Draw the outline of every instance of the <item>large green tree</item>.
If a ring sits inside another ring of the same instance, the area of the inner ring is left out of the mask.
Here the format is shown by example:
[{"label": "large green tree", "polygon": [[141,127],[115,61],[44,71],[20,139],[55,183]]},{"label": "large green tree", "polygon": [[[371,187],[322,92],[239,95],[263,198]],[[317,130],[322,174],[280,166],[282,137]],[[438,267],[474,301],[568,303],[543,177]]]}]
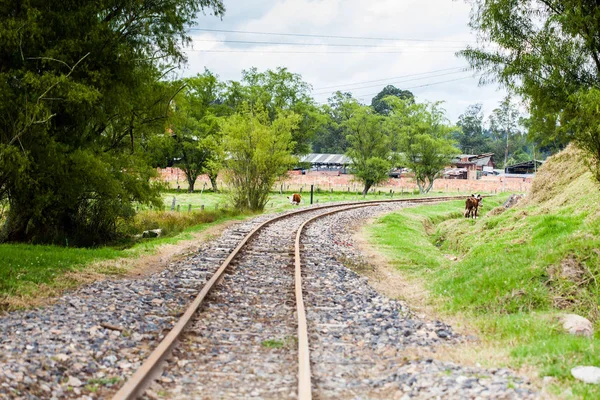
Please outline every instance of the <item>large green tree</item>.
[{"label": "large green tree", "polygon": [[[591,109],[586,109],[590,104],[581,101],[595,101],[599,99],[593,92],[600,90],[600,8],[595,0],[530,0],[524,1],[502,0],[472,0],[471,27],[478,32],[479,44],[462,52],[472,67],[484,73],[483,82],[495,81],[522,95],[529,104],[530,121],[528,125],[530,134],[542,144],[560,148],[570,141],[575,141],[593,159],[590,166],[600,166],[600,139],[594,125],[596,117],[590,118],[589,110],[600,109],[600,104],[594,104]],[[600,177],[600,170],[596,169],[595,174]],[[589,118],[581,118],[584,114]]]},{"label": "large green tree", "polygon": [[316,106],[310,94],[311,86],[302,79],[301,75],[291,72],[286,68],[280,67],[274,70],[267,70],[260,73],[257,68],[251,68],[242,72],[242,82],[230,82],[228,86],[225,103],[232,111],[239,110],[243,103],[247,103],[252,106],[264,107],[271,121],[277,119],[281,111],[293,112],[302,118],[292,132],[295,154],[304,154],[310,152],[310,143],[316,131],[324,122],[323,115]]},{"label": "large green tree", "polygon": [[328,103],[321,108],[325,121],[318,129],[312,142],[313,151],[317,153],[327,153],[342,154],[346,152],[348,148],[348,143],[346,139],[346,131],[344,127],[344,122],[351,118],[354,112],[361,107],[357,100],[353,98],[350,93],[343,93],[338,91],[333,96],[328,99]]},{"label": "large green tree", "polygon": [[466,154],[480,154],[489,151],[489,143],[484,131],[482,105],[480,104],[474,104],[469,106],[464,113],[460,115],[457,124],[460,129],[455,132],[455,137],[462,152]]},{"label": "large green tree", "polygon": [[[490,130],[497,143],[502,142],[503,146],[504,160],[502,165],[505,167],[508,163],[509,153],[518,150],[515,142],[521,137],[521,121],[522,117],[516,104],[507,96],[492,113],[489,118]],[[511,149],[511,144],[515,145]]]},{"label": "large green tree", "polygon": [[174,165],[182,170],[186,176],[189,191],[193,192],[197,177],[202,174],[209,174],[214,191],[216,188],[216,178],[221,166],[223,156],[222,147],[222,140],[219,122],[220,94],[222,87],[216,76],[207,70],[202,74],[184,80],[185,89],[180,92],[174,99],[170,130],[174,142],[172,156],[176,161]]},{"label": "large green tree", "polygon": [[228,155],[226,162],[227,170],[227,179],[231,187],[231,195],[233,203],[236,208],[258,211],[263,210],[269,199],[271,189],[276,180],[284,176],[297,160],[292,154],[293,146],[292,133],[300,123],[301,117],[291,112],[281,112],[272,122],[267,111],[260,104],[251,106],[243,102],[238,112],[230,116],[222,121],[225,149]]},{"label": "large green tree", "polygon": [[32,0],[28,1],[8,0],[0,3],[0,99],[0,196],[10,204],[0,235],[0,241],[35,241],[84,244],[92,244],[108,240],[115,234],[119,220],[133,216],[133,202],[160,202],[157,193],[149,182],[153,172],[137,151],[145,135],[163,129],[169,102],[173,94],[157,83],[163,76],[164,67],[185,61],[182,47],[191,41],[185,32],[202,10],[209,9],[217,15],[223,15],[224,8],[220,0],[176,0],[154,1],[122,0]]},{"label": "large green tree", "polygon": [[431,189],[435,180],[439,177],[444,168],[459,151],[454,145],[452,138],[453,131],[457,128],[450,126],[444,112],[439,103],[427,104],[414,103],[390,97],[389,102],[392,108],[387,123],[387,128],[394,133],[398,149],[401,155],[402,163],[414,173],[417,185],[421,193],[428,193]]},{"label": "large green tree", "polygon": [[403,90],[396,87],[392,85],[386,85],[372,100],[371,105],[376,112],[383,115],[387,115],[391,110],[391,106],[386,100],[387,97],[392,96],[396,97],[400,99],[409,101],[414,102],[414,97],[413,93],[407,90]]},{"label": "large green tree", "polygon": [[347,134],[346,139],[349,145],[347,152],[348,157],[352,160],[352,171],[356,178],[364,184],[363,195],[366,195],[371,187],[387,179],[390,170],[392,166],[392,160],[393,156],[390,137],[383,128],[384,117],[377,114],[371,107],[365,106],[360,106],[355,108],[351,116],[343,124],[345,130]]}]

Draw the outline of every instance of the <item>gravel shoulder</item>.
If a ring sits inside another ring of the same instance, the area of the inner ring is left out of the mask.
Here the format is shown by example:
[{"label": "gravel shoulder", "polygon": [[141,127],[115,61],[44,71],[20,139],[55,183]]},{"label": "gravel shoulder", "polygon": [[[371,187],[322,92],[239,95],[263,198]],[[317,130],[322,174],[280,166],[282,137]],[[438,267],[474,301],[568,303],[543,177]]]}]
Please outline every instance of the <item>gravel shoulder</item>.
[{"label": "gravel shoulder", "polygon": [[[348,227],[348,232],[357,251],[362,256],[357,260],[346,262],[346,266],[362,276],[367,278],[370,285],[378,292],[392,299],[397,299],[405,303],[421,318],[436,319],[442,320],[451,325],[456,333],[470,339],[461,343],[456,343],[451,346],[439,346],[435,349],[427,348],[418,348],[406,349],[404,354],[408,359],[417,360],[433,357],[437,360],[451,362],[470,367],[484,366],[489,367],[508,365],[510,356],[507,350],[480,336],[478,330],[467,317],[439,312],[442,305],[426,288],[426,282],[415,277],[407,278],[393,266],[393,260],[386,255],[384,251],[376,246],[366,226],[371,226],[381,215]],[[528,365],[524,365],[515,372],[527,377],[533,386],[542,387],[543,383],[539,377],[539,371]]]}]

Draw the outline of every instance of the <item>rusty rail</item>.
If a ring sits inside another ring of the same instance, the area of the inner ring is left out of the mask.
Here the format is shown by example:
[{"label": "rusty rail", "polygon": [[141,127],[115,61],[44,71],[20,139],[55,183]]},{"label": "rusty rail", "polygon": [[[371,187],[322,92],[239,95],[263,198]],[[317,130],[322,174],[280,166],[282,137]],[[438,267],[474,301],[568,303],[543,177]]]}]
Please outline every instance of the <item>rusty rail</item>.
[{"label": "rusty rail", "polygon": [[[132,400],[142,396],[147,387],[159,376],[168,357],[178,338],[185,329],[209,292],[220,280],[228,266],[246,244],[253,237],[264,227],[282,219],[292,216],[317,210],[347,206],[351,206],[345,208],[318,215],[304,222],[298,230],[296,240],[296,278],[300,279],[300,267],[299,240],[302,229],[307,223],[323,216],[350,209],[378,205],[391,202],[418,203],[464,199],[464,196],[446,196],[440,197],[377,200],[330,204],[314,207],[310,207],[280,215],[263,222],[247,234],[225,260],[197,296],[167,335],[139,368],[113,397],[113,400]],[[297,308],[299,301],[302,306],[302,312],[304,320],[302,324],[304,347],[302,358],[299,363],[299,399],[306,400],[311,399],[310,366],[308,351],[308,337],[300,283],[296,283],[296,290]],[[299,337],[301,327],[299,321]]]}]

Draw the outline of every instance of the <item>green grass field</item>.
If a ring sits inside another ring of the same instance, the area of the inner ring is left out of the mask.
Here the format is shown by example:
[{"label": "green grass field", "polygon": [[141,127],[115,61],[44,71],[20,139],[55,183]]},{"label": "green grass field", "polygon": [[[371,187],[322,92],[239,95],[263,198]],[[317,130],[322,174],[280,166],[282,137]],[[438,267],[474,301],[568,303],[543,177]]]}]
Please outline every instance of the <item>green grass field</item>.
[{"label": "green grass field", "polygon": [[534,366],[541,376],[556,377],[558,384],[551,389],[559,395],[570,388],[576,397],[588,399],[600,399],[600,388],[575,381],[570,374],[571,368],[580,365],[600,366],[600,332],[592,339],[572,336],[563,332],[556,318],[559,313],[576,313],[592,320],[598,329],[600,293],[600,192],[585,169],[569,168],[572,176],[560,176],[562,169],[549,167],[546,172],[538,175],[538,185],[524,203],[507,211],[490,210],[504,200],[505,196],[485,199],[483,217],[475,221],[461,217],[464,202],[453,202],[407,209],[382,217],[367,229],[372,242],[393,261],[393,266],[410,279],[425,283],[443,312],[473,321],[484,339],[510,351],[509,366],[517,368],[526,365]]},{"label": "green grass field", "polygon": [[[205,210],[214,210],[217,208],[230,208],[228,196],[226,192],[216,193],[209,191],[203,192],[197,191],[193,193],[170,191],[162,194],[166,210],[170,210],[175,197],[175,207],[180,206],[180,212],[187,212],[189,205],[191,205],[193,210],[200,210],[203,205]],[[390,199],[390,192],[384,193],[380,192],[370,193],[365,197],[357,193],[339,192],[315,191],[313,195],[313,204],[321,204],[330,202],[371,200],[382,199]],[[291,206],[287,197],[295,192],[282,192],[284,193],[273,192],[265,210],[267,212],[276,212],[284,210]],[[419,197],[418,192],[409,193],[409,191],[402,194],[395,193],[392,198],[400,198]],[[302,206],[310,205],[310,192],[302,192]],[[430,192],[427,196],[437,196],[454,195],[458,193]]]}]

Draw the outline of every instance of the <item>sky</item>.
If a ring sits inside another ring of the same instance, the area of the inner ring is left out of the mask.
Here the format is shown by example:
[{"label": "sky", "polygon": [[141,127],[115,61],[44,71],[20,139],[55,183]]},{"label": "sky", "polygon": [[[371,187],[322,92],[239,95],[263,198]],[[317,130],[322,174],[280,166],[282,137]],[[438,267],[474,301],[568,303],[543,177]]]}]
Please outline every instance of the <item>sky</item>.
[{"label": "sky", "polygon": [[[241,79],[241,70],[255,66],[261,71],[283,67],[302,76],[313,88],[313,96],[318,103],[325,103],[332,92],[339,90],[352,92],[355,98],[366,104],[387,84],[413,92],[419,102],[443,101],[449,120],[454,124],[469,104],[482,103],[486,117],[507,93],[494,85],[478,86],[479,78],[468,67],[466,60],[456,56],[456,52],[476,42],[475,35],[468,26],[470,6],[462,0],[394,0],[223,0],[227,11],[221,19],[208,14],[199,18],[197,26],[191,32],[193,47],[187,50],[188,64],[180,73],[184,76],[191,76],[209,69],[224,81]],[[330,36],[340,36],[352,38],[335,38]]]}]

